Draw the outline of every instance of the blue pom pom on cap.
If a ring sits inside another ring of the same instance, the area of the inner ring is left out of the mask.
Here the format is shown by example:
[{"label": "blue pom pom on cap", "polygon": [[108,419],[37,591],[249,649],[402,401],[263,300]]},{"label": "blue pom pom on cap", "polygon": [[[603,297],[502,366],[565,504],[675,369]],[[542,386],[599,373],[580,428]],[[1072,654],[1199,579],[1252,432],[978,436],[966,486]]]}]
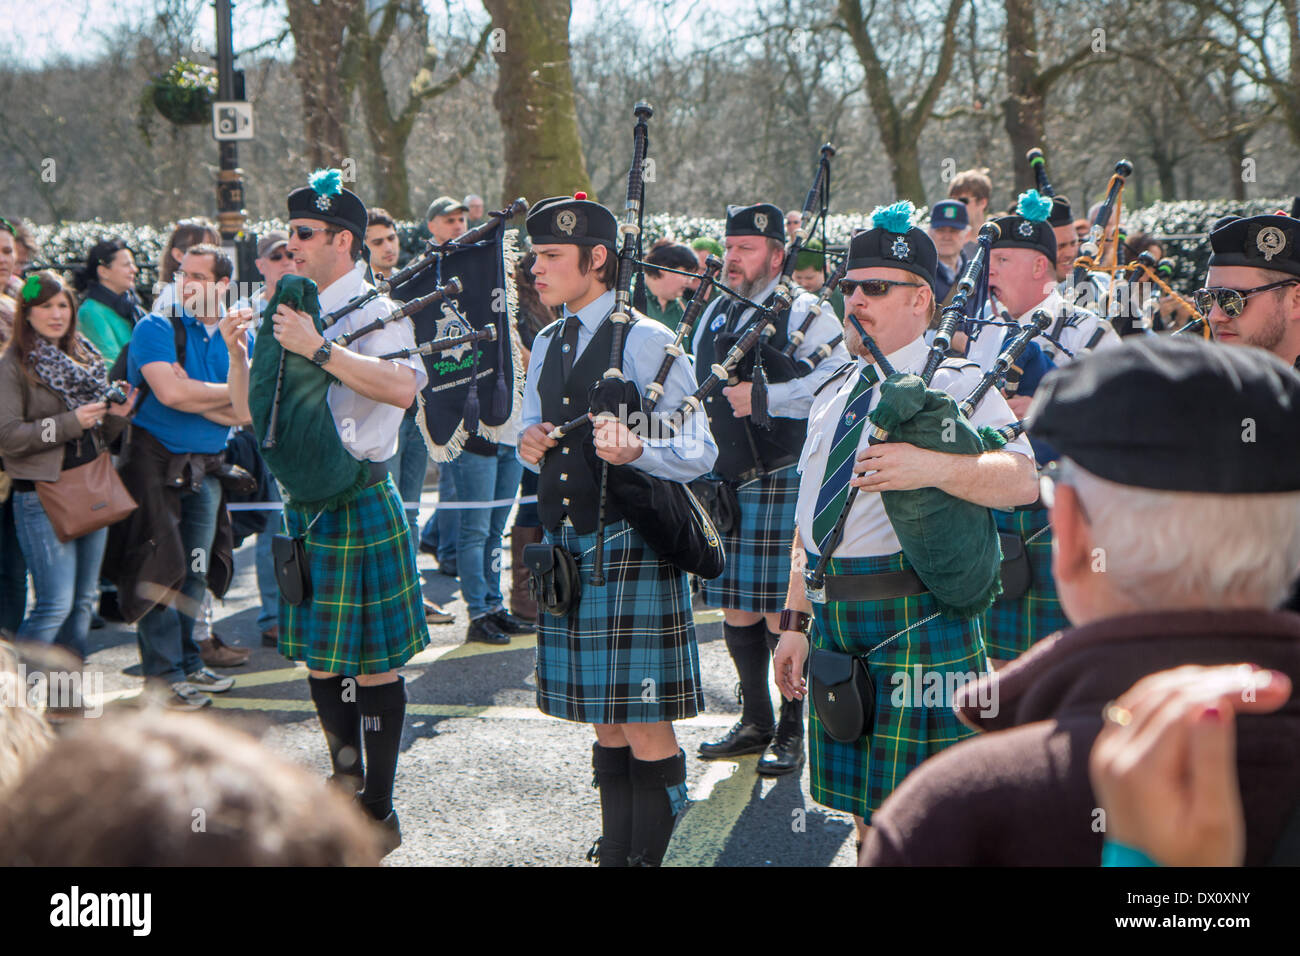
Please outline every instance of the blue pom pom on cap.
[{"label": "blue pom pom on cap", "polygon": [[341,171],[335,167],[327,169],[318,169],[311,174],[308,181],[309,187],[320,196],[332,196],[337,195],[341,192],[342,184]]},{"label": "blue pom pom on cap", "polygon": [[1017,213],[1026,220],[1034,222],[1043,222],[1047,220],[1052,208],[1052,199],[1044,196],[1035,189],[1031,189],[1019,195],[1017,206]]},{"label": "blue pom pom on cap", "polygon": [[872,222],[874,227],[883,229],[893,233],[907,233],[912,227],[912,219],[916,211],[912,201],[904,200],[890,205],[877,207],[872,214]]}]

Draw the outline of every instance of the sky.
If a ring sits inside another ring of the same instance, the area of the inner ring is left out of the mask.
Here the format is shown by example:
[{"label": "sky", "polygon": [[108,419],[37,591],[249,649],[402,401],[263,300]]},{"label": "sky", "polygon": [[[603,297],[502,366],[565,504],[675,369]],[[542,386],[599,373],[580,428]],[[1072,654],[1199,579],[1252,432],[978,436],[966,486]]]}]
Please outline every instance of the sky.
[{"label": "sky", "polygon": [[[33,0],[0,0],[0,22],[7,25],[8,43],[0,39],[0,49],[7,56],[28,66],[37,66],[60,53],[92,59],[102,48],[100,36],[118,25],[140,22],[155,5],[155,0],[35,0],[41,15],[31,16]],[[246,49],[277,35],[285,23],[284,4],[252,0],[236,0],[234,16],[235,45],[237,50]],[[594,21],[600,5],[608,5],[612,0],[573,0],[572,26],[580,28]],[[194,44],[201,50],[212,51],[215,47],[214,15],[209,3]],[[640,0],[641,6],[650,10],[667,7],[676,15],[684,17],[701,0]],[[706,0],[711,8],[724,10],[743,6],[746,0]],[[434,12],[442,8],[441,0],[425,1]],[[486,16],[480,4],[470,0],[471,9]]]}]

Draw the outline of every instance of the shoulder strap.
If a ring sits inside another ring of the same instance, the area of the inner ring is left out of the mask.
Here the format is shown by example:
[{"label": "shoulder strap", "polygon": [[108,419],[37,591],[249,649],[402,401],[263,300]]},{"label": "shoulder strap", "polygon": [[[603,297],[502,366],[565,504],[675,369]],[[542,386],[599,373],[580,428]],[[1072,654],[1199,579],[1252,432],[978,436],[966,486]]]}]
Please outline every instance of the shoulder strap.
[{"label": "shoulder strap", "polygon": [[820,392],[833,382],[840,378],[856,364],[851,361],[842,365],[831,374],[814,392],[814,396],[818,395]]},{"label": "shoulder strap", "polygon": [[183,320],[173,311],[169,317],[173,329],[175,350],[178,364],[184,366],[186,351],[187,332]]}]

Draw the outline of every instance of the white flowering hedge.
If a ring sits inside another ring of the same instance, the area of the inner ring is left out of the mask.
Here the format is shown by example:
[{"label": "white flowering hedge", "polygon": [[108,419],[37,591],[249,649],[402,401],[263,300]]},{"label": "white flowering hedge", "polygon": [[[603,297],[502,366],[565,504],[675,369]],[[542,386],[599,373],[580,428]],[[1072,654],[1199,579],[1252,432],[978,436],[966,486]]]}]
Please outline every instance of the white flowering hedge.
[{"label": "white flowering hedge", "polygon": [[[1210,248],[1203,239],[1218,218],[1227,215],[1246,216],[1291,209],[1291,198],[1162,202],[1126,214],[1125,221],[1129,237],[1145,232],[1163,240],[1166,255],[1174,259],[1177,265],[1175,285],[1187,291],[1195,287],[1204,276]],[[99,240],[113,235],[123,238],[133,250],[141,267],[140,286],[148,288],[156,276],[156,265],[171,230],[125,223],[108,223],[97,220],[32,227],[41,248],[37,262],[65,268],[82,261],[88,248]],[[655,214],[646,217],[645,247],[663,236],[685,242],[701,236],[722,239],[726,222],[720,218]],[[869,227],[870,212],[829,215],[825,233],[831,245],[844,245],[856,229]],[[398,229],[404,253],[414,254],[429,236],[422,222],[398,222]],[[288,229],[284,220],[268,219],[249,222],[244,230],[248,244],[272,229]],[[914,221],[923,226],[928,220],[928,208],[919,210]]]}]

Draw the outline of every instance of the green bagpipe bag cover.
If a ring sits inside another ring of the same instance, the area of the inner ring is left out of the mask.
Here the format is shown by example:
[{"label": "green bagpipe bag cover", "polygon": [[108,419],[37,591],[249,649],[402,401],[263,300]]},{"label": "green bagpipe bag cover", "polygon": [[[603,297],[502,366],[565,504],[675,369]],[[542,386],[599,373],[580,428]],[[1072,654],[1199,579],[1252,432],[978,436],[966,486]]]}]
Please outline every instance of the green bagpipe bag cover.
[{"label": "green bagpipe bag cover", "polygon": [[[308,359],[293,353],[286,352],[275,448],[261,448],[261,454],[292,505],[308,510],[330,509],[345,503],[363,489],[367,474],[366,466],[349,453],[339,437],[327,400],[327,390],[335,379]],[[267,433],[282,348],[274,337],[272,318],[281,302],[310,315],[318,331],[322,331],[317,287],[312,280],[299,276],[283,276],[262,315],[262,324],[254,345],[248,398],[255,433],[260,443]]]},{"label": "green bagpipe bag cover", "polygon": [[[971,618],[985,611],[1002,590],[1000,578],[1001,550],[991,509],[952,496],[934,487],[913,490],[880,492],[886,512],[909,563],[935,597],[943,614],[959,618]],[[870,421],[888,432],[891,441],[906,442],[925,449],[961,454],[979,454],[987,449],[983,437],[959,411],[954,400],[944,392],[927,388],[918,375],[898,373],[881,382],[879,402],[869,415]]]}]

